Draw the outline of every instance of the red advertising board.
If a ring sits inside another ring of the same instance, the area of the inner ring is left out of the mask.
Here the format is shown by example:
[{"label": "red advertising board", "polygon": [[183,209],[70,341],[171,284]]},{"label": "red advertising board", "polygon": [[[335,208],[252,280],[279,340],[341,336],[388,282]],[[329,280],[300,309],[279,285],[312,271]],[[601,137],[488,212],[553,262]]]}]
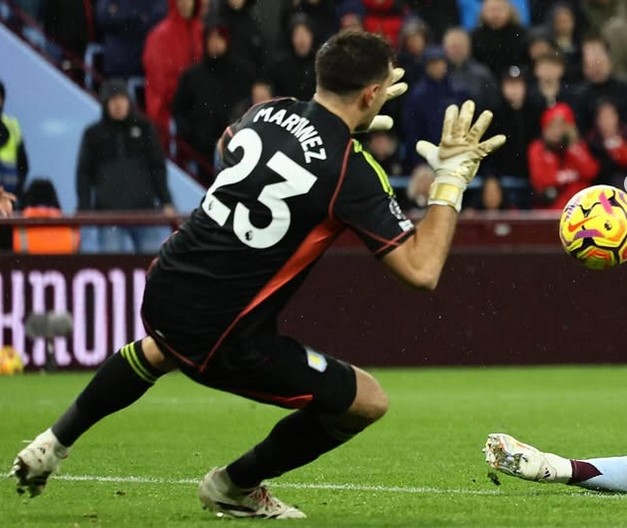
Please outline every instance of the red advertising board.
[{"label": "red advertising board", "polygon": [[[555,222],[506,221],[460,223],[454,251],[448,261],[436,292],[416,292],[401,286],[361,244],[349,238],[336,245],[322,258],[280,317],[281,330],[318,349],[360,365],[458,365],[626,362],[621,332],[627,298],[627,279],[623,265],[608,271],[589,271],[563,252],[556,241]],[[0,346],[11,345],[22,353],[29,368],[38,369],[46,364],[46,346],[42,339],[31,340],[26,336],[25,320],[32,312],[67,311],[73,316],[74,329],[71,335],[54,339],[52,350],[58,368],[94,368],[121,345],[145,335],[139,314],[149,257],[112,255],[36,256],[4,256],[0,260]]]}]

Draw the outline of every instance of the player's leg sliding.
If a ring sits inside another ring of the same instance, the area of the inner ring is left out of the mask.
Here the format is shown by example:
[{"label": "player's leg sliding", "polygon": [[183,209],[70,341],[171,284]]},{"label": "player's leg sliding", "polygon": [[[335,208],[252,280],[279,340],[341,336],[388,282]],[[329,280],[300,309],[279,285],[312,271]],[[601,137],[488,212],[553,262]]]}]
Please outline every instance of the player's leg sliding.
[{"label": "player's leg sliding", "polygon": [[20,452],[14,461],[11,473],[17,480],[18,493],[28,492],[33,497],[41,494],[46,484],[48,477],[58,469],[60,462],[68,456],[70,448],[81,435],[102,418],[128,406],[140,398],[156,381],[164,372],[154,367],[145,356],[141,340],[123,347],[103,364],[83,391],[52,427],[41,434]]},{"label": "player's leg sliding", "polygon": [[280,420],[264,440],[248,452],[224,468],[215,468],[206,475],[199,486],[199,498],[205,507],[231,517],[253,517],[282,519],[293,518],[304,518],[305,514],[296,508],[287,505],[275,497],[261,484],[263,480],[276,477],[316,460],[321,455],[338,447],[384,415],[387,409],[387,398],[374,379],[364,372],[357,369],[357,397],[347,412],[340,415],[321,414],[310,410],[299,410]]},{"label": "player's leg sliding", "polygon": [[506,434],[496,433],[488,436],[485,448],[486,462],[493,468],[509,475],[531,481],[546,483],[557,483],[573,485],[599,491],[627,492],[627,457],[614,457],[583,460],[568,459],[551,453],[545,453],[532,446],[525,444]]},{"label": "player's leg sliding", "polygon": [[627,493],[627,456],[617,457],[597,458],[582,460],[571,460],[573,467],[573,476],[568,483],[591,490]]},{"label": "player's leg sliding", "polygon": [[493,468],[506,474],[530,481],[543,482],[568,483],[572,475],[571,464],[569,460],[550,453],[543,453],[534,447],[519,441],[509,435],[501,433],[495,433],[488,436],[485,447],[486,462]]}]

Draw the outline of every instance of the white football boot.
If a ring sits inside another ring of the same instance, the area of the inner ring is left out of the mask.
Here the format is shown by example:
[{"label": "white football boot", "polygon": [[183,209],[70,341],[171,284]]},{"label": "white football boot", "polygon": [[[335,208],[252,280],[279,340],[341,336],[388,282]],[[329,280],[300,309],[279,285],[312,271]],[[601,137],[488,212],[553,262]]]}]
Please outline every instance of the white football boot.
[{"label": "white football boot", "polygon": [[486,462],[493,468],[506,474],[526,480],[545,483],[567,483],[572,475],[572,468],[570,460],[551,453],[545,453],[530,445],[521,442],[509,435],[502,433],[488,434],[484,450]]},{"label": "white football boot", "polygon": [[17,479],[17,492],[22,494],[27,490],[32,498],[40,495],[43,491],[49,476],[57,470],[61,461],[69,456],[69,449],[61,444],[49,428],[18,453],[13,463],[10,475]]},{"label": "white football boot", "polygon": [[307,516],[298,509],[284,503],[272,495],[263,485],[251,490],[241,490],[229,484],[230,479],[223,468],[213,468],[200,482],[198,493],[200,500],[204,507],[214,511],[217,515],[235,518],[291,519],[301,519]]}]

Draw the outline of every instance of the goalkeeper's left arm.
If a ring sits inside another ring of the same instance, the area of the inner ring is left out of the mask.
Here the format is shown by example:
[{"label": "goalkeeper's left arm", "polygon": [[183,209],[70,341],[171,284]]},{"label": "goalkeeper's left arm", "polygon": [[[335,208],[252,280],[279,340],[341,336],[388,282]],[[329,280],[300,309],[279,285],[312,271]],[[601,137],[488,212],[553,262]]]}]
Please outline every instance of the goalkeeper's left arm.
[{"label": "goalkeeper's left arm", "polygon": [[436,173],[436,177],[430,188],[427,213],[418,226],[414,235],[384,257],[383,262],[404,282],[413,287],[424,289],[435,289],[449,251],[462,201],[463,194],[468,184],[475,176],[482,159],[505,143],[505,135],[497,135],[487,140],[480,142],[492,119],[492,113],[485,110],[471,127],[475,106],[472,101],[465,101],[460,110],[455,104],[448,107],[445,114],[441,141],[439,147],[425,141],[419,141],[416,146],[418,153],[426,159]]}]

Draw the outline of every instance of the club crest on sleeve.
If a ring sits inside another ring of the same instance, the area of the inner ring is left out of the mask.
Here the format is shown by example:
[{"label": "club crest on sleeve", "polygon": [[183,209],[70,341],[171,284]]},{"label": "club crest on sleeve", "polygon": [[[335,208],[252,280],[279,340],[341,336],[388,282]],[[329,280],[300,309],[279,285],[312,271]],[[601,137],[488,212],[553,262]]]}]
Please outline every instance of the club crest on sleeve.
[{"label": "club crest on sleeve", "polygon": [[315,370],[319,372],[324,372],[327,367],[327,361],[325,357],[321,354],[312,350],[308,348],[306,350],[307,356],[307,360],[308,366]]}]

